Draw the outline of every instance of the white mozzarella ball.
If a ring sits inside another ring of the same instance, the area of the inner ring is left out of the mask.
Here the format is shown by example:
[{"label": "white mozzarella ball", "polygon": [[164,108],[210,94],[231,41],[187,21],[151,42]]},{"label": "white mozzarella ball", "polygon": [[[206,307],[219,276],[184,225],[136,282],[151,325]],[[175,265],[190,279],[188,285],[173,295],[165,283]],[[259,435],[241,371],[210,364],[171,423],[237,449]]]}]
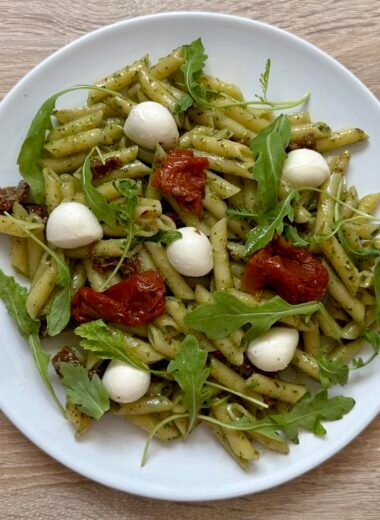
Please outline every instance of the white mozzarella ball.
[{"label": "white mozzarella ball", "polygon": [[304,187],[318,187],[330,176],[330,170],[326,160],[321,154],[313,150],[303,148],[291,151],[285,160],[282,173],[285,179],[295,188]]},{"label": "white mozzarella ball", "polygon": [[247,353],[248,358],[252,364],[263,371],[274,372],[282,370],[288,366],[293,357],[297,347],[299,339],[299,334],[297,330],[283,327],[272,327],[268,332],[250,342],[248,346]]},{"label": "white mozzarella ball", "polygon": [[114,360],[109,363],[103,376],[102,381],[110,398],[114,401],[121,403],[130,403],[136,401],[145,395],[150,384],[150,373],[133,367],[126,363],[118,360]]},{"label": "white mozzarella ball", "polygon": [[160,144],[165,148],[173,147],[177,142],[179,135],[176,123],[172,115],[168,109],[161,104],[151,101],[147,101],[138,104],[133,107],[124,125],[124,131],[127,137],[141,146],[151,150],[155,149],[156,145]]},{"label": "white mozzarella ball", "polygon": [[46,230],[47,240],[58,247],[66,249],[74,248],[87,245],[95,241],[100,240],[103,236],[103,230],[98,220],[88,207],[78,202],[65,202],[58,205],[51,213],[47,221]]},{"label": "white mozzarella ball", "polygon": [[175,270],[184,276],[197,277],[204,276],[212,270],[213,266],[213,255],[211,243],[205,234],[199,230],[193,227],[185,227],[177,229],[183,237],[171,243],[167,248],[167,254],[168,260]]}]

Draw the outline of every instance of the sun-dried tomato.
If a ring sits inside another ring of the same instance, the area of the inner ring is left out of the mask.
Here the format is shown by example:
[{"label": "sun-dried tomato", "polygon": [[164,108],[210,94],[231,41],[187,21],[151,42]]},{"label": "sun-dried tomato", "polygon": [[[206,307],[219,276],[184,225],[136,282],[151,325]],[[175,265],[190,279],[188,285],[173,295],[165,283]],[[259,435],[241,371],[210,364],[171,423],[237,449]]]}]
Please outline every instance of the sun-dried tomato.
[{"label": "sun-dried tomato", "polygon": [[72,317],[79,323],[84,323],[96,319],[102,319],[119,323],[130,326],[147,324],[165,312],[165,286],[163,276],[158,272],[152,270],[132,275],[128,279],[116,284],[102,293],[94,291],[91,287],[82,287],[75,295],[72,301]]},{"label": "sun-dried tomato", "polygon": [[117,169],[123,165],[121,159],[116,156],[112,156],[108,158],[103,162],[97,158],[92,158],[90,163],[91,171],[93,175],[93,180],[98,179],[106,175],[111,171]]},{"label": "sun-dried tomato", "polygon": [[[141,267],[139,259],[137,256],[130,258],[125,258],[120,267],[119,271],[123,278],[126,278],[136,273],[140,272]],[[113,269],[116,267],[120,259],[116,257],[95,257],[92,262],[93,268],[99,272],[104,273]]]},{"label": "sun-dried tomato", "polygon": [[0,214],[11,211],[14,202],[22,202],[27,196],[29,192],[29,187],[27,183],[21,180],[17,186],[9,186],[11,187],[0,188]]},{"label": "sun-dried tomato", "polygon": [[296,304],[321,299],[325,292],[329,279],[327,270],[320,261],[305,249],[293,246],[283,238],[279,237],[275,239],[263,249],[252,255],[249,259],[242,281],[243,289],[252,293],[256,293],[266,287],[274,289],[276,293],[289,303]]},{"label": "sun-dried tomato", "polygon": [[202,214],[203,208],[202,200],[204,196],[204,192],[206,183],[206,174],[204,170],[208,167],[208,159],[204,157],[194,157],[193,150],[172,150],[168,154],[154,174],[152,181],[152,185],[168,195],[173,196],[184,210],[198,215]]}]

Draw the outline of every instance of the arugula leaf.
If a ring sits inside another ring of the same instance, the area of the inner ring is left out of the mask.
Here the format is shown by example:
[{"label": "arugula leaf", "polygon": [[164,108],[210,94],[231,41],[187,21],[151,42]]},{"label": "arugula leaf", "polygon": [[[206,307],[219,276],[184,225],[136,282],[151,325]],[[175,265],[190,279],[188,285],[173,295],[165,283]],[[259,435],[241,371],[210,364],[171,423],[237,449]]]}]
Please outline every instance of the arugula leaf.
[{"label": "arugula leaf", "polygon": [[181,67],[184,77],[184,82],[188,93],[179,100],[175,107],[175,112],[178,113],[188,109],[194,100],[200,106],[208,108],[227,108],[235,106],[247,106],[251,105],[262,106],[268,106],[275,110],[285,109],[295,107],[307,101],[310,95],[309,93],[305,94],[302,98],[295,100],[277,102],[268,100],[267,95],[267,91],[269,82],[270,68],[271,63],[269,59],[267,60],[264,72],[260,75],[260,84],[263,92],[262,96],[256,95],[254,100],[240,101],[233,99],[222,104],[216,104],[208,99],[208,94],[219,94],[216,91],[206,88],[200,81],[207,58],[201,39],[199,38],[189,44],[182,47],[183,51],[184,63]]},{"label": "arugula leaf", "polygon": [[251,142],[250,147],[254,156],[256,161],[253,167],[253,177],[258,182],[257,193],[257,197],[262,211],[266,212],[274,207],[277,201],[280,180],[283,166],[286,156],[285,150],[289,143],[291,132],[291,127],[288,119],[286,115],[282,114],[256,136]]},{"label": "arugula leaf", "polygon": [[196,338],[188,334],[181,344],[180,348],[173,360],[171,360],[167,368],[168,373],[172,375],[184,393],[183,402],[189,412],[189,423],[188,434],[195,427],[198,414],[205,400],[209,398],[210,394],[208,390],[204,388],[205,384],[210,372],[209,368],[206,367],[207,357],[207,351],[201,349]]},{"label": "arugula leaf", "polygon": [[[337,228],[337,234],[340,242],[347,253],[350,255],[358,257],[364,257],[379,256],[380,252],[379,248],[373,247],[364,247],[361,249],[355,249],[351,246],[349,242],[345,236],[342,227]],[[336,221],[335,224],[339,224]]]},{"label": "arugula leaf", "polygon": [[135,230],[134,227],[134,211],[137,205],[137,199],[139,191],[138,183],[130,179],[126,179],[124,180],[114,181],[113,185],[118,192],[124,197],[124,201],[119,204],[110,204],[111,208],[114,212],[116,219],[121,225],[126,227],[127,233],[127,237],[122,255],[114,269],[103,284],[100,290],[104,290],[118,271],[127,255],[131,247],[134,237]]},{"label": "arugula leaf", "polygon": [[320,381],[323,388],[326,389],[333,385],[339,384],[343,386],[348,382],[349,371],[349,367],[344,363],[343,358],[340,357],[335,360],[328,358],[325,354],[319,357],[318,361],[320,377]]},{"label": "arugula leaf", "polygon": [[83,349],[93,352],[101,359],[116,359],[125,362],[138,369],[148,370],[148,367],[131,353],[126,346],[124,334],[121,330],[109,328],[101,319],[83,324],[74,329],[74,333],[81,338],[80,344]]},{"label": "arugula leaf", "polygon": [[161,230],[152,236],[139,236],[135,237],[135,241],[138,243],[150,242],[159,243],[163,244],[168,245],[177,240],[183,237],[182,236],[181,232],[176,230],[169,230],[167,231]]},{"label": "arugula leaf", "polygon": [[15,322],[20,333],[26,338],[32,335],[38,336],[40,327],[40,322],[30,317],[26,309],[26,303],[28,292],[26,288],[18,284],[12,276],[7,276],[0,268],[0,297],[3,301],[10,316]]},{"label": "arugula leaf", "polygon": [[374,286],[376,301],[376,320],[378,325],[380,325],[380,260],[376,265],[374,271]]},{"label": "arugula leaf", "polygon": [[201,105],[211,107],[213,105],[207,101],[207,89],[203,84],[199,83],[207,57],[200,37],[189,44],[182,47],[183,56],[185,61],[181,68],[182,73],[183,71],[185,84],[189,94],[182,97],[176,105],[175,112],[178,113],[189,108],[194,101]]},{"label": "arugula leaf", "polygon": [[40,322],[30,317],[26,309],[26,302],[28,293],[27,289],[21,286],[10,276],[6,276],[0,268],[0,297],[3,301],[10,316],[15,322],[19,331],[27,340],[32,350],[35,363],[41,378],[49,392],[63,414],[65,414],[64,410],[57,397],[51,384],[48,373],[49,357],[42,349],[41,343],[39,337]]},{"label": "arugula leaf", "polygon": [[307,240],[300,235],[295,227],[290,225],[285,225],[283,233],[283,236],[294,245],[298,247],[307,247],[310,245],[310,241]]},{"label": "arugula leaf", "polygon": [[109,227],[114,227],[116,223],[115,213],[112,205],[108,203],[102,194],[98,192],[92,184],[92,173],[90,160],[94,150],[92,150],[87,156],[82,166],[81,185],[85,199],[87,205],[99,220],[105,222]]},{"label": "arugula leaf", "polygon": [[104,91],[111,95],[120,95],[118,93],[102,87],[98,87],[90,85],[79,85],[60,91],[51,96],[42,104],[34,117],[30,126],[26,137],[22,145],[17,159],[17,163],[21,174],[31,189],[34,199],[37,204],[42,204],[44,197],[44,183],[42,169],[39,163],[46,137],[46,132],[52,129],[52,125],[51,116],[57,99],[61,96],[67,93],[78,90],[89,89]]},{"label": "arugula leaf", "polygon": [[272,239],[275,233],[282,234],[284,226],[283,218],[287,217],[291,223],[294,218],[294,211],[291,202],[299,197],[298,192],[294,190],[289,193],[285,199],[277,203],[274,208],[258,218],[259,225],[258,225],[249,231],[246,238],[245,251],[245,255],[247,256],[266,246]]},{"label": "arugula leaf", "polygon": [[368,330],[363,332],[362,337],[372,346],[373,352],[371,356],[365,361],[362,360],[362,358],[356,358],[352,360],[352,366],[351,370],[358,369],[368,365],[370,363],[380,354],[380,332]]},{"label": "arugula leaf", "polygon": [[80,410],[88,416],[98,420],[110,409],[110,403],[107,391],[98,375],[94,374],[90,380],[87,370],[82,366],[66,362],[61,362],[59,368],[62,375],[61,382],[65,389],[68,400],[79,407]]},{"label": "arugula leaf", "polygon": [[354,399],[348,397],[340,396],[329,398],[326,389],[313,396],[308,392],[294,405],[290,411],[282,415],[273,415],[269,416],[281,429],[284,434],[294,443],[299,443],[298,430],[301,428],[312,432],[318,436],[323,436],[327,433],[320,420],[334,421],[340,419],[352,409],[355,403]]},{"label": "arugula leaf", "polygon": [[246,334],[244,338],[247,342],[263,334],[277,321],[286,316],[299,315],[309,315],[321,309],[321,304],[317,302],[311,302],[295,305],[291,305],[278,296],[276,296],[265,302],[254,306],[247,305],[229,293],[221,291],[215,291],[213,295],[214,302],[200,305],[186,315],[185,322],[187,325],[195,330],[203,332],[211,339],[221,339],[226,337],[242,326],[249,323],[251,327]]}]

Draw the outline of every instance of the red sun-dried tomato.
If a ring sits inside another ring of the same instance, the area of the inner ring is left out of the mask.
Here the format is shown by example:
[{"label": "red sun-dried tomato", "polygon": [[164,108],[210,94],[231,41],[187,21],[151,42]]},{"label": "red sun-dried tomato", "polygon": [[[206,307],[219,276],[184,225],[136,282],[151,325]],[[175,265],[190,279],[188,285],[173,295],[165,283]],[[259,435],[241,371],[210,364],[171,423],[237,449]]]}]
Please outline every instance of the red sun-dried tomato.
[{"label": "red sun-dried tomato", "polygon": [[266,287],[274,289],[276,293],[289,303],[296,304],[321,299],[326,289],[329,277],[326,269],[321,262],[305,249],[293,246],[283,238],[279,237],[275,239],[263,249],[252,255],[249,259],[242,281],[242,286],[245,291],[255,293]]},{"label": "red sun-dried tomato", "polygon": [[158,272],[152,270],[132,275],[128,279],[116,284],[102,293],[94,291],[91,287],[82,287],[75,295],[72,301],[72,317],[79,323],[84,323],[96,319],[102,319],[119,323],[129,326],[147,324],[165,312],[165,286],[163,276]]},{"label": "red sun-dried tomato", "polygon": [[208,159],[204,157],[194,157],[193,150],[171,150],[154,173],[152,180],[152,185],[168,195],[173,196],[184,210],[198,215],[202,214],[203,208],[202,200],[204,196],[204,192],[206,183],[206,174],[204,170],[208,167]]}]

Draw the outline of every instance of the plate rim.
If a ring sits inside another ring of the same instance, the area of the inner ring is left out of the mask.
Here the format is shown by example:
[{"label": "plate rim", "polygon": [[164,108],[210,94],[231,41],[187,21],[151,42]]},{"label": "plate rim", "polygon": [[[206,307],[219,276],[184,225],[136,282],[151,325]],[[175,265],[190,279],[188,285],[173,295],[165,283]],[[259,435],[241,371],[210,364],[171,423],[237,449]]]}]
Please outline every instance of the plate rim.
[{"label": "plate rim", "polygon": [[[135,486],[133,482],[124,483],[112,478],[104,478],[94,475],[91,470],[84,468],[78,463],[39,439],[39,435],[27,429],[23,423],[22,418],[13,413],[11,405],[7,406],[7,400],[0,395],[0,409],[15,427],[36,446],[55,460],[77,473],[82,475],[91,480],[114,489],[150,498],[175,501],[196,502],[226,499],[261,492],[286,483],[304,474],[322,464],[340,451],[358,436],[375,418],[380,412],[380,401],[367,408],[367,412],[363,420],[354,424],[353,428],[347,429],[346,434],[325,449],[322,456],[319,456],[318,461],[310,460],[303,461],[294,468],[290,469],[286,477],[273,475],[269,484],[266,480],[252,490],[252,481],[241,484],[239,489],[206,491],[200,496],[187,495],[183,490],[178,490],[144,489],[139,485]],[[169,18],[199,16],[223,20],[231,20],[248,25],[262,27],[277,32],[303,46],[307,46],[310,50],[320,55],[346,74],[380,106],[380,102],[372,91],[356,76],[345,66],[326,52],[302,37],[269,23],[247,17],[218,12],[193,10],[195,11],[171,11],[160,13],[154,13],[136,17],[126,18],[98,28],[84,34],[58,49],[38,63],[13,85],[0,102],[0,117],[3,108],[13,96],[17,96],[25,83],[36,71],[41,69],[62,53],[82,42],[96,37],[100,34],[124,25],[143,23],[147,20]]]}]

